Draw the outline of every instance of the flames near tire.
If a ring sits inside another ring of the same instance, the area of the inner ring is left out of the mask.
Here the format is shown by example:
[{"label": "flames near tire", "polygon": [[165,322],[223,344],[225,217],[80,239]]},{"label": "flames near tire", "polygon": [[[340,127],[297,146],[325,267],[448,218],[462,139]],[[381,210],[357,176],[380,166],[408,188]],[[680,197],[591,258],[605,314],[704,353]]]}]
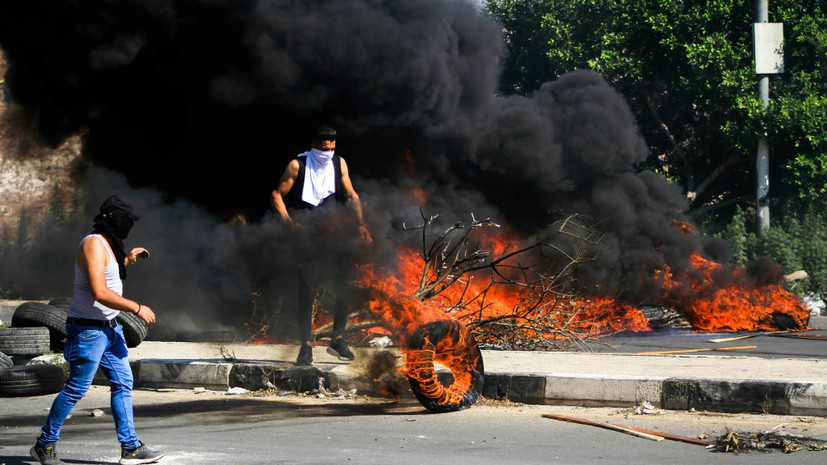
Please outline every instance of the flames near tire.
[{"label": "flames near tire", "polygon": [[[422,325],[408,341],[406,359],[406,374],[415,397],[429,412],[440,413],[458,411],[474,405],[479,399],[484,380],[484,367],[482,357],[477,342],[465,326],[455,320],[442,320]],[[450,370],[454,381],[447,387],[439,380],[433,362],[438,362]]]}]

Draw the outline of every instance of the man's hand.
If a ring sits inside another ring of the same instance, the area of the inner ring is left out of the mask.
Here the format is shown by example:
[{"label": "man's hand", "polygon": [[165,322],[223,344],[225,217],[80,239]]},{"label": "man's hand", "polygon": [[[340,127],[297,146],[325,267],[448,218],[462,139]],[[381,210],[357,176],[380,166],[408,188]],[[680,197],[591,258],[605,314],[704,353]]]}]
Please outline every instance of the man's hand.
[{"label": "man's hand", "polygon": [[286,221],[286,225],[289,231],[290,230],[299,230],[303,229],[303,225],[300,223],[296,221],[289,217]]},{"label": "man's hand", "polygon": [[149,254],[148,250],[142,247],[136,247],[131,250],[129,254],[125,257],[124,261],[125,266],[129,266],[136,263],[139,258],[148,258],[150,254]]},{"label": "man's hand", "polygon": [[155,314],[149,306],[144,305],[140,305],[139,311],[135,314],[140,318],[146,323],[146,326],[150,326],[155,323],[156,319]]},{"label": "man's hand", "polygon": [[360,237],[368,242],[373,242],[373,240],[371,234],[369,230],[365,224],[360,224],[359,227],[359,231]]}]

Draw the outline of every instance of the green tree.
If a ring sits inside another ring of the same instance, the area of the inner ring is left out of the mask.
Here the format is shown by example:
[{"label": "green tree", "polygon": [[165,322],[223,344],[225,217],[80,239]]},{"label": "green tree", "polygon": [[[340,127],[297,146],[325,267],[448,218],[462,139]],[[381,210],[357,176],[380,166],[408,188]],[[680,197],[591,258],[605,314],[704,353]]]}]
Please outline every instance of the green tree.
[{"label": "green tree", "polygon": [[628,99],[652,152],[648,165],[680,183],[692,201],[689,213],[701,217],[713,210],[727,207],[727,215],[719,216],[725,224],[738,204],[746,211],[754,208],[755,188],[754,157],[759,135],[766,130],[771,146],[771,192],[773,216],[786,214],[777,207],[789,199],[797,209],[812,203],[827,205],[827,132],[823,131],[827,113],[827,13],[822,1],[771,0],[770,20],[785,22],[785,73],[771,78],[771,106],[765,110],[758,99],[753,53],[754,2],[727,0],[692,2],[673,0],[487,0],[485,12],[503,25],[508,52],[505,58],[501,92],[529,94],[541,84],[571,70],[587,68],[598,72]]}]

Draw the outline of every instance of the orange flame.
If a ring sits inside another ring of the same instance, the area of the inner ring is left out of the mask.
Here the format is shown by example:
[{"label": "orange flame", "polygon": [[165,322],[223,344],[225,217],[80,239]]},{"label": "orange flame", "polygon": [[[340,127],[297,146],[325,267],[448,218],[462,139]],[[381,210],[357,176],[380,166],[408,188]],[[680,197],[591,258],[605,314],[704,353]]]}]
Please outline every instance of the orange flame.
[{"label": "orange flame", "polygon": [[[492,285],[490,277],[480,271],[467,274],[457,283],[424,302],[414,297],[422,277],[424,265],[423,257],[411,248],[399,247],[396,270],[375,270],[372,264],[361,266],[356,286],[372,290],[372,298],[369,303],[371,311],[385,320],[404,338],[423,324],[440,319],[453,318],[468,323],[472,322],[515,319],[520,321],[514,325],[527,336],[551,339],[563,337],[559,332],[544,332],[528,324],[521,324],[529,321],[542,322],[543,328],[565,328],[569,333],[584,337],[610,334],[622,331],[643,331],[651,329],[643,314],[636,308],[607,297],[560,298],[558,294],[544,292],[538,289],[543,283],[528,286],[499,282]],[[484,246],[494,256],[501,256],[508,248],[509,241],[492,236],[483,238]],[[426,270],[426,279],[432,278],[435,270]],[[465,302],[457,307],[457,302]]]},{"label": "orange flame", "polygon": [[[707,260],[699,255],[691,255],[690,260],[691,272],[671,270],[667,265],[656,271],[656,278],[661,287],[663,300],[669,305],[682,310],[693,328],[704,331],[746,331],[775,330],[779,329],[779,315],[792,322],[787,324],[793,329],[806,329],[809,314],[800,297],[785,290],[780,282],[761,285],[754,284],[744,270],[739,268],[724,269],[724,265]],[[714,279],[716,272],[731,271],[731,278],[723,285],[718,285]]]},{"label": "orange flame", "polygon": [[[405,370],[406,375],[414,379],[418,386],[420,394],[440,405],[461,404],[468,393],[474,382],[474,376],[482,370],[482,364],[481,355],[474,341],[470,341],[470,333],[459,323],[454,320],[447,320],[446,324],[447,328],[445,335],[435,343],[431,339],[429,334],[425,334],[420,348],[408,350],[406,354],[407,359]],[[446,387],[438,379],[435,372],[434,362],[440,363],[451,371],[454,379],[452,383]]]}]

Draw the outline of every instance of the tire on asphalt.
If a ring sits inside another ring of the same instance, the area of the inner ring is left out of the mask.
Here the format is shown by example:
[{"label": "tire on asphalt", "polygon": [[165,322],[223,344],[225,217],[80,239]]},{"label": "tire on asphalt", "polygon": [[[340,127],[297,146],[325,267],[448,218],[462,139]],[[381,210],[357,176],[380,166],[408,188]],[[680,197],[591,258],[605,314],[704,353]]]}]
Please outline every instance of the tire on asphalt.
[{"label": "tire on asphalt", "polygon": [[58,308],[67,309],[70,307],[72,301],[72,297],[60,297],[52,299],[48,303],[48,304]]},{"label": "tire on asphalt", "polygon": [[41,326],[39,327],[16,327],[0,328],[0,351],[8,355],[30,355],[35,356],[42,355],[50,351],[50,330],[45,327]]},{"label": "tire on asphalt", "polygon": [[17,307],[12,318],[12,327],[32,327],[43,326],[49,329],[50,337],[50,350],[58,352],[63,351],[66,337],[66,322],[68,311],[63,308],[59,308],[52,305],[38,302],[26,302]]},{"label": "tire on asphalt", "polygon": [[8,368],[14,366],[14,364],[13,359],[9,356],[2,352],[0,352],[0,369],[4,368]]},{"label": "tire on asphalt", "polygon": [[116,317],[117,321],[123,326],[123,334],[128,348],[136,347],[147,337],[148,329],[144,321],[136,315],[132,313],[121,311]]},{"label": "tire on asphalt", "polygon": [[[479,399],[484,380],[484,368],[481,353],[475,339],[465,326],[455,320],[442,320],[422,325],[408,341],[406,357],[406,374],[415,397],[429,412],[438,413],[458,411],[474,405]],[[433,362],[438,362],[450,370],[454,381],[447,387],[439,380]]]},{"label": "tire on asphalt", "polygon": [[0,369],[0,397],[12,397],[44,395],[59,392],[63,387],[65,383],[65,377],[62,368],[54,365],[31,365],[27,366],[20,366]]}]

